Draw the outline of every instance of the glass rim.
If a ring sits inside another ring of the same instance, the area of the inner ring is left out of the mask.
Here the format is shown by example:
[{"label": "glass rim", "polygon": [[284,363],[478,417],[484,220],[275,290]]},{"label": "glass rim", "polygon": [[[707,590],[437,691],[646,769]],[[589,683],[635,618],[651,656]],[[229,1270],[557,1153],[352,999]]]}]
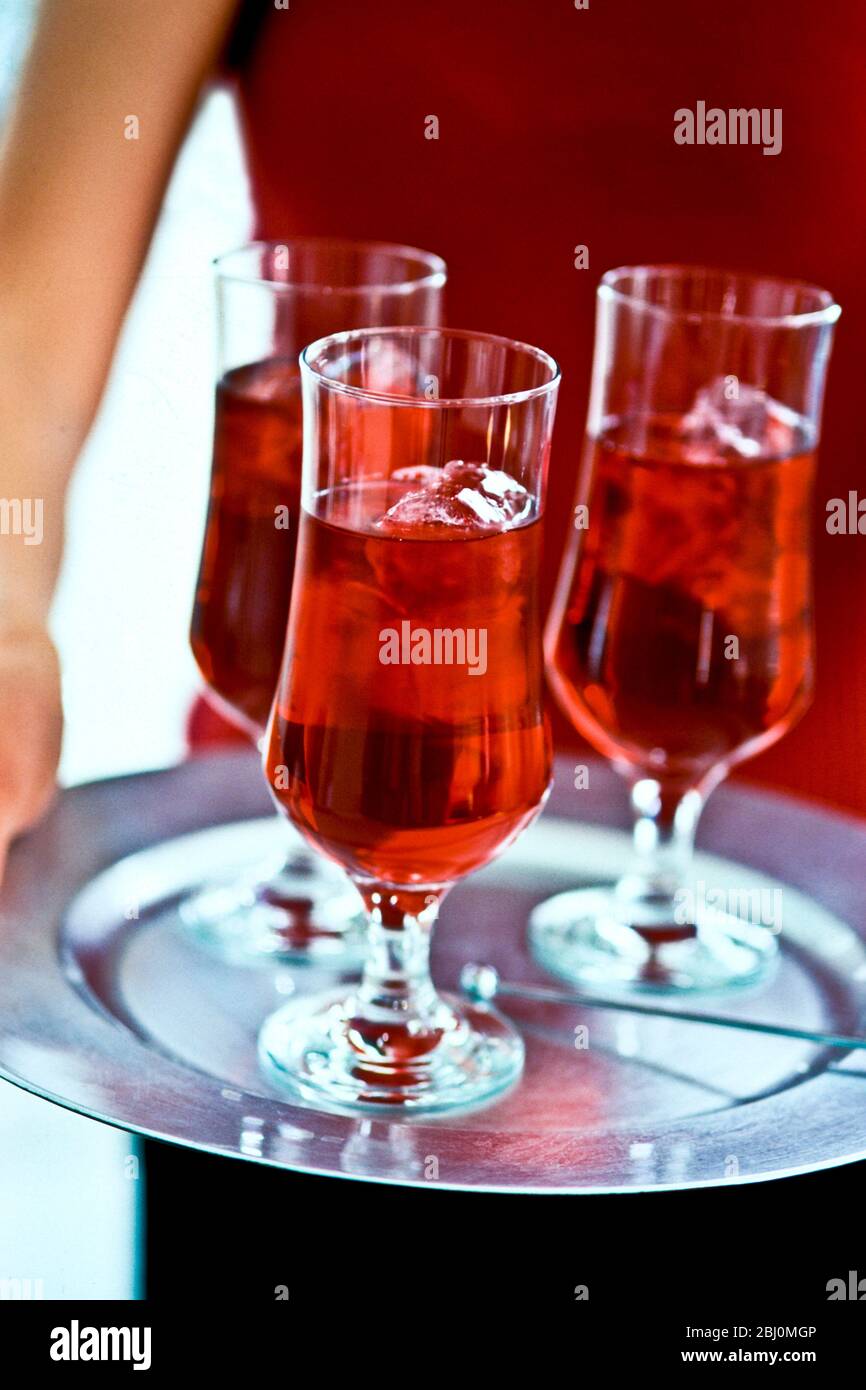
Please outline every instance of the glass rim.
[{"label": "glass rim", "polygon": [[[549,394],[558,387],[562,371],[555,359],[544,350],[519,340],[488,332],[429,325],[392,326],[381,326],[346,330],[319,338],[303,349],[299,358],[301,371],[322,386],[352,397],[396,406],[427,407],[434,409],[480,407],[517,404]],[[435,397],[397,395],[345,383],[326,376],[311,363],[311,358],[328,347],[346,344],[353,340],[391,336],[413,338],[423,335],[482,342],[514,350],[544,365],[550,372],[549,379],[535,386],[516,391],[479,396]]]},{"label": "glass rim", "polygon": [[[661,263],[656,264],[619,266],[604,273],[597,287],[598,298],[608,302],[615,301],[660,318],[697,323],[705,321],[783,328],[798,328],[822,324],[833,325],[843,311],[830,292],[808,281],[767,273],[734,270],[723,267],[681,263]],[[634,276],[639,272],[649,272],[660,278],[682,278],[698,274],[727,276],[742,283],[771,285],[807,291],[824,303],[817,309],[787,314],[724,313],[716,310],[681,309],[649,302],[640,296],[618,288],[618,281],[625,276]]]},{"label": "glass rim", "polygon": [[[355,295],[376,293],[407,294],[417,290],[443,287],[447,279],[447,264],[441,256],[410,245],[374,240],[321,236],[293,236],[285,238],[252,239],[214,257],[211,263],[218,282],[257,285],[279,292],[316,292],[334,295]],[[372,282],[355,285],[338,285],[306,280],[278,280],[266,275],[240,272],[231,269],[229,263],[257,250],[273,250],[281,247],[320,250],[366,251],[417,260],[426,271],[415,277],[382,284]]]}]

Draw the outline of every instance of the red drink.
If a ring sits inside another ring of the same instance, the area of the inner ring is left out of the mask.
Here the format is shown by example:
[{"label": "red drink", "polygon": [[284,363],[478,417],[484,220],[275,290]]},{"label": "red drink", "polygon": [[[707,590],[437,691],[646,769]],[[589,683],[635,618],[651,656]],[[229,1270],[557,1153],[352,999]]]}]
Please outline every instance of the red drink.
[{"label": "red drink", "polygon": [[219,701],[258,735],[266,724],[277,680],[289,608],[297,536],[302,448],[301,398],[298,367],[293,361],[276,358],[226,372],[217,389],[214,452],[209,510],[192,623],[191,644],[200,672]]},{"label": "red drink", "polygon": [[803,430],[776,419],[755,457],[737,457],[735,451],[686,443],[686,418],[661,416],[646,422],[641,449],[625,447],[625,429],[614,424],[591,446],[588,528],[577,532],[578,559],[567,592],[560,591],[549,629],[549,669],[558,696],[573,722],[607,756],[637,766],[648,774],[691,784],[712,768],[724,769],[775,741],[796,721],[808,703],[812,680],[809,517],[814,461]]},{"label": "red drink", "polygon": [[369,949],[360,983],[345,994],[289,1004],[264,1022],[259,1053],[273,1074],[307,1097],[351,1108],[441,1110],[495,1094],[517,1077],[523,1062],[522,1039],[493,1009],[437,993],[429,972],[430,938],[440,903],[453,882],[490,860],[529,824],[544,802],[551,772],[536,588],[544,482],[558,382],[557,364],[538,349],[486,335],[418,327],[341,332],[309,346],[301,356],[307,430],[301,527],[287,641],[263,756],[267,779],[282,810],[314,846],[349,871],[367,912]]},{"label": "red drink", "polygon": [[[449,883],[489,860],[532,820],[543,802],[550,776],[549,738],[543,708],[536,593],[540,524],[531,514],[509,529],[477,524],[473,513],[417,511],[419,473],[410,481],[350,484],[319,496],[316,515],[302,514],[296,598],[293,604],[282,689],[289,689],[288,703],[278,698],[267,757],[268,779],[279,801],[314,842],[361,880],[402,885]],[[461,463],[461,479],[486,472]]]}]

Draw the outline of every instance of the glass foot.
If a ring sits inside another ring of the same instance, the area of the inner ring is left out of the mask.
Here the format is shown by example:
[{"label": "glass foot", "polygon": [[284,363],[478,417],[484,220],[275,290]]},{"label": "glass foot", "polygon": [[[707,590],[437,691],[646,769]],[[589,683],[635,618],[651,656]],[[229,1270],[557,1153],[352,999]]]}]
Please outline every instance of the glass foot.
[{"label": "glass foot", "polygon": [[288,963],[332,964],[347,969],[359,968],[366,954],[363,907],[357,891],[339,871],[301,851],[291,856],[277,872],[270,874],[264,869],[224,884],[208,885],[182,903],[178,912],[183,923],[200,943],[238,964],[272,957]]},{"label": "glass foot", "polygon": [[708,908],[697,914],[694,927],[657,928],[646,936],[622,921],[623,905],[612,889],[586,889],[562,893],[540,904],[532,913],[529,924],[529,942],[534,959],[548,971],[577,985],[625,990],[675,992],[722,990],[752,984],[766,975],[778,956],[777,938],[768,928],[754,925],[728,913]]},{"label": "glass foot", "polygon": [[524,1064],[524,1046],[519,1034],[492,1009],[446,995],[436,996],[422,1027],[408,1027],[390,1022],[375,1024],[362,1017],[362,1005],[355,996],[336,993],[285,1006],[266,1020],[259,1037],[260,1058],[267,1074],[290,1088],[304,1099],[330,1110],[432,1112],[479,1104],[501,1092],[518,1078]]}]

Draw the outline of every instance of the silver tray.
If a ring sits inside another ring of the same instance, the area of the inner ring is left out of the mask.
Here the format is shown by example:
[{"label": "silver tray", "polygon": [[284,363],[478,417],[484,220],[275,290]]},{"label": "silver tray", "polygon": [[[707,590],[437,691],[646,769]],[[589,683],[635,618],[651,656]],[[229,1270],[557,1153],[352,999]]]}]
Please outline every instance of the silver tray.
[{"label": "silver tray", "polygon": [[[560,1005],[508,1004],[528,1043],[526,1075],[511,1093],[476,1112],[403,1120],[341,1117],[288,1101],[268,1085],[257,1068],[256,1033],[263,1018],[288,997],[332,986],[335,973],[270,964],[244,968],[226,964],[189,939],[176,916],[179,898],[207,874],[229,875],[277,847],[286,830],[274,817],[262,818],[267,802],[255,758],[234,754],[67,792],[48,821],[14,851],[0,906],[0,1075],[75,1111],[143,1135],[297,1171],[372,1181],[473,1190],[548,1193],[647,1191],[753,1181],[840,1164],[866,1156],[866,1057],[803,1043]],[[709,839],[757,867],[703,854],[695,872],[712,886],[783,888],[785,925],[780,965],[772,980],[754,990],[704,1002],[734,1015],[849,1032],[863,1028],[866,949],[852,921],[866,885],[866,833],[860,823],[785,799],[723,788],[708,821]],[[592,765],[592,793],[568,793],[569,772],[563,764],[553,806],[505,857],[455,890],[446,903],[434,947],[434,975],[451,988],[468,958],[493,963],[508,980],[544,981],[526,954],[523,929],[531,907],[553,891],[615,876],[629,849],[622,830],[573,819],[577,809],[603,822],[621,819],[624,796],[611,773]],[[589,1026],[589,1047],[575,1046],[577,1025]],[[823,904],[801,890],[814,885]]]}]

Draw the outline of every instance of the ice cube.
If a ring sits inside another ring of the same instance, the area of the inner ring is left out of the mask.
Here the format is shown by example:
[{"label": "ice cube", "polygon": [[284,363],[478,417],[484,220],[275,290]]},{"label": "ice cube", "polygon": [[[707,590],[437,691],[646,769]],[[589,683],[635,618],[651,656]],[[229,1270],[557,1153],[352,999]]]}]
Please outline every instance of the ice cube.
[{"label": "ice cube", "polygon": [[228,379],[238,393],[249,399],[268,403],[300,398],[300,374],[296,362],[284,359],[276,358],[237,369],[231,373]]},{"label": "ice cube", "polygon": [[467,534],[508,529],[527,517],[531,511],[532,499],[523,486],[503,471],[490,469],[486,464],[452,460],[441,470],[420,466],[414,470],[401,470],[394,477],[411,472],[417,475],[424,469],[424,486],[405,493],[376,523],[377,528],[387,534],[407,538],[445,538],[460,532]]},{"label": "ice cube", "polygon": [[365,341],[362,351],[363,359],[363,383],[366,390],[386,395],[401,397],[413,397],[419,393],[418,377],[419,371],[413,354],[403,348],[399,339],[391,341],[386,338],[373,337]]},{"label": "ice cube", "polygon": [[794,411],[770,397],[764,389],[737,382],[732,377],[720,377],[696,393],[691,410],[682,418],[680,437],[690,461],[698,463],[715,461],[732,455],[744,459],[778,457],[795,451],[797,436],[802,434],[802,421]]},{"label": "ice cube", "polygon": [[429,487],[439,482],[443,475],[443,470],[434,466],[422,464],[408,466],[394,471],[390,481],[399,483],[408,482],[415,482]]}]

